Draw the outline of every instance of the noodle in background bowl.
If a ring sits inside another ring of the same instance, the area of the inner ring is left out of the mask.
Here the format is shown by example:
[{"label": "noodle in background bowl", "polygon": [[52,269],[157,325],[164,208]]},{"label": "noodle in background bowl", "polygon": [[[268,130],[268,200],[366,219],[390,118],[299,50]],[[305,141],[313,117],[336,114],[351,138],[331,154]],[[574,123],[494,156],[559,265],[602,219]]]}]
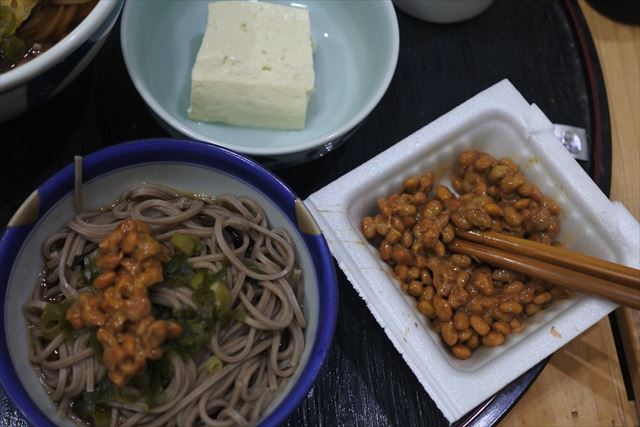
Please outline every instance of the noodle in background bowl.
[{"label": "noodle in background bowl", "polygon": [[[128,185],[139,182],[153,182],[167,185],[175,189],[192,193],[217,195],[225,193],[251,197],[263,206],[271,226],[285,228],[295,241],[298,264],[303,272],[304,296],[302,307],[308,323],[305,333],[305,347],[299,367],[264,414],[260,425],[281,425],[302,400],[312,385],[328,353],[335,328],[337,316],[337,287],[333,263],[325,241],[316,224],[301,201],[276,177],[253,162],[224,148],[202,143],[166,139],[137,141],[111,147],[86,156],[83,163],[84,181],[84,204],[93,208],[110,205]],[[11,219],[0,239],[0,320],[0,345],[9,351],[0,351],[0,382],[16,407],[32,425],[73,425],[70,421],[55,415],[55,406],[40,383],[28,359],[29,342],[27,324],[22,314],[22,307],[32,291],[43,263],[41,248],[43,241],[75,215],[73,195],[74,174],[73,165],[69,165],[53,176],[31,194]]]},{"label": "noodle in background bowl", "polygon": [[35,58],[6,72],[0,74],[0,123],[16,117],[24,113],[29,109],[52,98],[76,78],[90,62],[101,48],[114,25],[124,4],[124,0],[100,0],[86,18],[64,38]]}]

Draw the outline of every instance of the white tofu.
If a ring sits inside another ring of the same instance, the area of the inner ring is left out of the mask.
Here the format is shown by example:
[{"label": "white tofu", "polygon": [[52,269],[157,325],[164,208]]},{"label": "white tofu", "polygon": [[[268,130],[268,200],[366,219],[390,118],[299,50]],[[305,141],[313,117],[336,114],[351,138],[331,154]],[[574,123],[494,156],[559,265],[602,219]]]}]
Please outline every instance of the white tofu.
[{"label": "white tofu", "polygon": [[207,27],[192,73],[191,104],[188,113],[192,119],[211,122],[222,122],[242,126],[288,129],[304,129],[308,102],[313,92],[315,79],[309,16],[308,11],[304,9],[267,3],[240,1],[223,1],[209,4],[209,13]]}]

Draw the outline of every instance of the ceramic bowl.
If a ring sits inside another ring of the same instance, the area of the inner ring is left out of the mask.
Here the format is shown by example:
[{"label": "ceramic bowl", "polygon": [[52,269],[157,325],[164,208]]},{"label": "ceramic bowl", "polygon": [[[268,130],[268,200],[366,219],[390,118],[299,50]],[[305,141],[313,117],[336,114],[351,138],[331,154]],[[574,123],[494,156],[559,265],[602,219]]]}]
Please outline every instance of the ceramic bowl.
[{"label": "ceramic bowl", "polygon": [[[262,205],[272,226],[287,229],[295,242],[298,262],[303,272],[305,294],[302,304],[308,323],[305,333],[306,343],[299,368],[266,413],[261,426],[280,425],[302,400],[312,385],[328,353],[336,324],[338,304],[335,271],[326,243],[315,222],[302,203],[287,186],[259,165],[228,150],[200,142],[171,140],[144,140],[113,146],[86,156],[83,163],[84,179],[83,189],[86,206],[109,206],[125,187],[137,182],[155,182],[199,194],[231,194],[249,196]],[[55,409],[28,360],[28,332],[21,308],[29,296],[43,262],[40,249],[46,237],[63,227],[68,219],[74,216],[73,189],[74,176],[73,165],[69,165],[54,175],[32,193],[12,218],[0,239],[0,348],[8,349],[0,352],[0,382],[15,405],[31,425],[72,425],[55,414]]]},{"label": "ceramic bowl", "polygon": [[68,35],[49,49],[37,57],[0,75],[0,123],[21,115],[31,108],[50,99],[71,83],[90,62],[101,48],[119,15],[125,0],[101,0],[84,20]]},{"label": "ceramic bowl", "polygon": [[306,0],[279,3],[308,9],[310,14],[312,38],[315,45],[314,66],[316,77],[315,93],[311,96],[305,129],[297,131],[288,131],[239,127],[191,120],[186,113],[190,102],[191,74],[206,26],[208,11],[206,2],[196,0],[175,2],[157,1],[142,1],[128,2],[124,8],[121,29],[121,42],[126,65],[134,85],[160,123],[172,134],[217,144],[241,153],[253,156],[270,166],[291,165],[319,157],[342,143],[372,110],[384,95],[394,73],[398,56],[399,42],[398,27],[395,12],[390,1],[320,1]]},{"label": "ceramic bowl", "polygon": [[435,23],[456,23],[470,19],[482,13],[492,4],[494,0],[431,0],[427,1],[423,0],[393,0],[393,3],[400,9],[412,16],[425,21]]}]

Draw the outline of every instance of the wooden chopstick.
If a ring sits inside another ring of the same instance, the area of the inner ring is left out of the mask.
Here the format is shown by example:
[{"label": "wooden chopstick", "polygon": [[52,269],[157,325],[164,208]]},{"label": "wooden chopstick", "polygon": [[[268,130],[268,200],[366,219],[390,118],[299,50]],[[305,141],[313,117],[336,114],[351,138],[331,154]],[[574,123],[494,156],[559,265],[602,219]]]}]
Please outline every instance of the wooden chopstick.
[{"label": "wooden chopstick", "polygon": [[514,236],[493,232],[470,231],[456,230],[456,234],[459,238],[537,259],[583,273],[634,288],[640,292],[640,270],[592,257],[560,247],[548,245]]},{"label": "wooden chopstick", "polygon": [[522,273],[530,277],[537,278],[552,284],[562,286],[582,292],[599,296],[610,300],[618,304],[624,305],[637,310],[640,309],[640,291],[631,287],[600,278],[592,276],[533,258],[459,239],[455,239],[447,245],[450,251],[468,255],[481,261],[492,265]]}]

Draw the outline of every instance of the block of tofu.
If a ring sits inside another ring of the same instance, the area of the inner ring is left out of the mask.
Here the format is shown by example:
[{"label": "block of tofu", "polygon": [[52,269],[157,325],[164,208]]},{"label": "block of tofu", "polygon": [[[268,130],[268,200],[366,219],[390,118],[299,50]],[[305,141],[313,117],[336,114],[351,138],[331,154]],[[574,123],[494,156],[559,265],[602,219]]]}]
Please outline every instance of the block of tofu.
[{"label": "block of tofu", "polygon": [[209,4],[209,13],[206,31],[192,71],[191,102],[188,114],[192,119],[210,122],[222,122],[241,126],[286,129],[304,129],[308,102],[313,92],[315,79],[309,15],[306,9],[259,2],[239,1],[224,1]]}]

